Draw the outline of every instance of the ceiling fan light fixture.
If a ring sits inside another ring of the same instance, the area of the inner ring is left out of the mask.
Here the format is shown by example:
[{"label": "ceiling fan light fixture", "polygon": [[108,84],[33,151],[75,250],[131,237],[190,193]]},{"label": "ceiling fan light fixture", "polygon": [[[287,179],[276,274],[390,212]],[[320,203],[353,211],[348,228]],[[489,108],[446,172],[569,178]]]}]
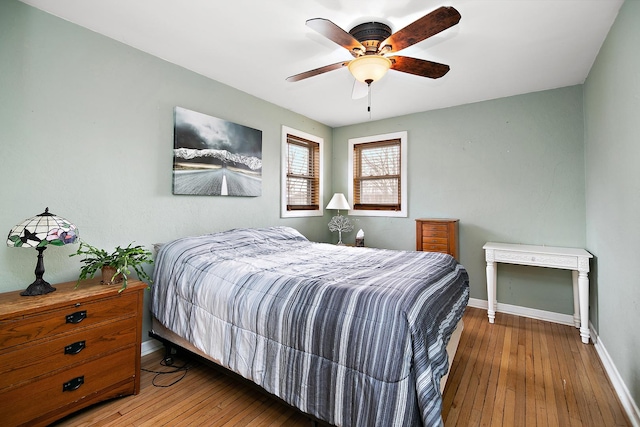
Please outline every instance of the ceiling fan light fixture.
[{"label": "ceiling fan light fixture", "polygon": [[347,67],[356,80],[369,84],[382,78],[391,67],[392,63],[388,58],[380,55],[363,55],[351,61]]}]

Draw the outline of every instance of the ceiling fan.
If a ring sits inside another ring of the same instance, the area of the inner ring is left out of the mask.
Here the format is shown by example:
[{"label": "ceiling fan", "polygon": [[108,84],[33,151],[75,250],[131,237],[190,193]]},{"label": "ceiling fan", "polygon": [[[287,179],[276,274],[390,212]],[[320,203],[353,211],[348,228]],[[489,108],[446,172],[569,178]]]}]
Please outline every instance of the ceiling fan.
[{"label": "ceiling fan", "polygon": [[420,42],[457,24],[461,18],[460,13],[453,7],[442,6],[410,24],[393,34],[389,26],[378,22],[368,22],[355,26],[348,33],[329,20],[322,18],[311,19],[306,21],[306,25],[349,51],[355,59],[335,63],[288,77],[286,81],[295,82],[347,66],[353,76],[358,80],[368,85],[384,76],[389,69],[434,79],[444,76],[451,68],[447,65],[420,59],[392,54]]}]

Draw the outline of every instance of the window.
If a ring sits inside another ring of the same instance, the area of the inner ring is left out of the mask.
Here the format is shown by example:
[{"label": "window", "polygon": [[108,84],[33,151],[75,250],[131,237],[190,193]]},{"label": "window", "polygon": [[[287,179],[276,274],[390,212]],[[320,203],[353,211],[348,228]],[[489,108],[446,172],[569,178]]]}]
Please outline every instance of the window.
[{"label": "window", "polygon": [[281,217],[323,216],[322,201],[323,197],[321,173],[322,169],[323,139],[300,131],[283,126],[282,135],[282,174]]},{"label": "window", "polygon": [[388,134],[353,139],[349,139],[349,197],[353,207],[349,214],[368,216],[382,216],[407,217],[407,197],[406,148],[407,132],[397,132]]}]

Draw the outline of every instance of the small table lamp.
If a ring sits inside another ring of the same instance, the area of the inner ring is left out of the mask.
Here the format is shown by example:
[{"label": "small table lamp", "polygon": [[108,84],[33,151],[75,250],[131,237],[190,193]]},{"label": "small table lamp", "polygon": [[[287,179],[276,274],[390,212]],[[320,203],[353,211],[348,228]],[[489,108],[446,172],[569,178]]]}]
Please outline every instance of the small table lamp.
[{"label": "small table lamp", "polygon": [[335,209],[339,212],[331,220],[328,225],[331,232],[338,231],[339,233],[339,238],[338,245],[343,245],[341,238],[342,232],[348,232],[352,231],[354,227],[350,220],[347,217],[340,215],[340,210],[349,210],[350,207],[343,193],[335,193],[325,209]]},{"label": "small table lamp", "polygon": [[7,246],[12,247],[22,247],[35,248],[38,252],[36,269],[35,270],[36,279],[25,291],[21,292],[21,296],[30,296],[46,294],[57,290],[42,278],[45,271],[43,260],[43,252],[49,245],[60,246],[77,242],[77,227],[66,219],[53,215],[46,207],[45,212],[23,221],[12,229],[9,233],[7,241]]}]

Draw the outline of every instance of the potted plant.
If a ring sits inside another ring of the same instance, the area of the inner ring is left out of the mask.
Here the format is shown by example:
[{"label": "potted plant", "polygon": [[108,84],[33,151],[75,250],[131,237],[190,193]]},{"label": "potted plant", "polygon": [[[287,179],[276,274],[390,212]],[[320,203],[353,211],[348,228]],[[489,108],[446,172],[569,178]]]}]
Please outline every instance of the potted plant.
[{"label": "potted plant", "polygon": [[117,246],[113,252],[109,253],[103,249],[99,249],[81,240],[78,250],[69,256],[81,256],[85,257],[80,261],[84,264],[81,269],[76,287],[83,280],[94,277],[97,272],[101,271],[103,284],[110,284],[122,282],[122,286],[118,292],[122,292],[127,287],[128,275],[131,275],[131,268],[136,272],[140,280],[145,280],[152,284],[152,280],[142,267],[143,264],[153,264],[152,253],[148,250],[139,245],[132,246],[133,242],[124,248]]}]

